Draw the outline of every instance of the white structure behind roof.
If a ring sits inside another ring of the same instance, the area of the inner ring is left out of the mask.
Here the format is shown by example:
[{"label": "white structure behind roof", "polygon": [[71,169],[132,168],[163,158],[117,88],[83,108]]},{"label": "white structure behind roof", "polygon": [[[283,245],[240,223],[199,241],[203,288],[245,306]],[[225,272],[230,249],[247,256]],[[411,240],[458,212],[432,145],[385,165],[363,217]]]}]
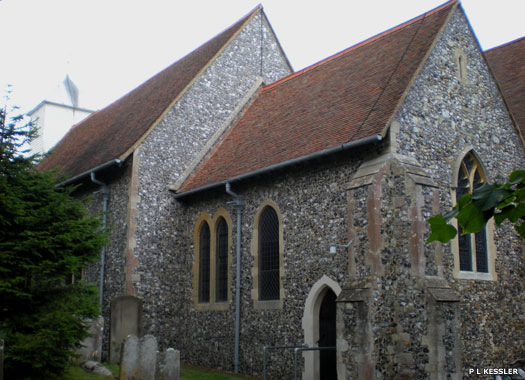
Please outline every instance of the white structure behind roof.
[{"label": "white structure behind roof", "polygon": [[46,153],[57,144],[73,125],[78,123],[92,113],[92,110],[79,107],[79,90],[67,74],[63,82],[58,85],[48,99],[43,101],[30,111],[28,113],[38,130],[38,136],[30,143],[30,154],[42,154]]}]

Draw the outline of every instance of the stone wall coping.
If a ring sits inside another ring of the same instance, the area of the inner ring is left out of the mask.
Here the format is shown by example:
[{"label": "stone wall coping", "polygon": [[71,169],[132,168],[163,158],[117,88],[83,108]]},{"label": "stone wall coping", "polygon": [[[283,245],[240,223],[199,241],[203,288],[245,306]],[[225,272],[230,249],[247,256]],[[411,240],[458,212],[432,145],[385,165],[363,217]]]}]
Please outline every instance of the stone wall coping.
[{"label": "stone wall coping", "polygon": [[443,278],[435,276],[426,276],[425,279],[425,286],[430,294],[436,301],[443,302],[459,302],[460,300],[459,296],[454,292],[446,280]]},{"label": "stone wall coping", "polygon": [[360,166],[347,187],[348,190],[372,184],[376,174],[387,164],[390,162],[396,162],[404,168],[406,169],[407,174],[415,183],[433,187],[438,187],[436,183],[431,179],[429,175],[416,159],[411,157],[390,152],[373,159],[365,162]]}]

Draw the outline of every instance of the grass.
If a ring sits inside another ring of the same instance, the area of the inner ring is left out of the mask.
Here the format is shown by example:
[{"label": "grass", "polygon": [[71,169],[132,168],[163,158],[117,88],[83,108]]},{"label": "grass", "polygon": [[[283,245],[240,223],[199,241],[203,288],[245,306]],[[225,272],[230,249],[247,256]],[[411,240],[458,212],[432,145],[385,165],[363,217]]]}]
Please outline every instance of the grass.
[{"label": "grass", "polygon": [[[195,367],[182,366],[181,380],[253,380],[254,378],[214,371]],[[87,372],[78,365],[73,365],[67,370],[63,380],[106,380],[110,379],[109,377],[97,375]],[[117,365],[113,365],[103,364],[110,369],[116,378],[118,375],[119,370]]]}]

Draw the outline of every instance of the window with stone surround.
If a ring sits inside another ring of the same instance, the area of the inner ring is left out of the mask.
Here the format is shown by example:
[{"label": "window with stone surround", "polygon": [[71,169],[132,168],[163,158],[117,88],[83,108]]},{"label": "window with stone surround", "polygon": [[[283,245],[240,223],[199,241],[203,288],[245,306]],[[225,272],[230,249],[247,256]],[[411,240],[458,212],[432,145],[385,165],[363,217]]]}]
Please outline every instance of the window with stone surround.
[{"label": "window with stone surround", "polygon": [[204,303],[210,301],[210,229],[208,223],[204,222],[201,226],[200,230],[199,239],[199,276],[198,299],[199,303]]},{"label": "window with stone surround", "polygon": [[279,238],[278,233],[279,225],[277,215],[274,209],[267,205],[260,216],[259,231],[259,300],[274,300],[279,299],[280,290],[279,271]]},{"label": "window with stone surround", "polygon": [[252,290],[252,297],[256,309],[275,309],[282,308],[284,293],[282,286],[283,256],[283,244],[282,217],[278,207],[273,201],[265,201],[259,208],[255,219],[252,244],[252,254],[254,256],[254,266],[252,270],[254,287]]},{"label": "window with stone surround", "polygon": [[194,252],[195,258],[193,268],[193,299],[196,311],[215,310],[226,310],[231,299],[230,281],[231,253],[230,255],[232,241],[231,234],[232,222],[228,212],[222,208],[217,211],[213,217],[208,214],[204,213],[199,217],[195,225],[194,234]]},{"label": "window with stone surround", "polygon": [[227,223],[223,217],[219,217],[217,224],[216,237],[216,295],[215,300],[218,302],[223,302],[227,300],[228,280],[228,228]]},{"label": "window with stone surround", "polygon": [[461,82],[467,84],[469,83],[467,73],[467,56],[463,50],[459,49],[455,51],[456,64],[457,72],[457,79]]},{"label": "window with stone surround", "polygon": [[[462,234],[461,227],[457,224],[458,232],[457,238],[453,241],[452,246],[453,252],[455,256],[455,268],[454,272],[457,278],[487,280],[491,280],[495,279],[494,268],[494,260],[495,250],[492,237],[493,221],[489,221],[485,227],[480,232],[473,234]],[[482,185],[486,180],[486,176],[480,161],[473,150],[469,150],[460,161],[456,168],[455,179],[455,191],[454,198],[456,202],[464,195],[470,193],[475,189]]]}]

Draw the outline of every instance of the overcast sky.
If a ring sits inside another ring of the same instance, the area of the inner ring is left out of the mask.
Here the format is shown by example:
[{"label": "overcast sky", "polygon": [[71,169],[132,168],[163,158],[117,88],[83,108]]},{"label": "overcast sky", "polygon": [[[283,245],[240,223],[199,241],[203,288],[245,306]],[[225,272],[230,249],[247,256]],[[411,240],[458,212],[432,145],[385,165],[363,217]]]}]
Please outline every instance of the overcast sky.
[{"label": "overcast sky", "polygon": [[[2,38],[2,52],[0,56],[0,85],[3,94],[8,84],[13,86],[12,102],[24,112],[36,106],[41,100],[52,98],[59,83],[69,74],[80,90],[80,107],[99,109],[117,99],[234,23],[261,3],[278,38],[294,69],[299,70],[374,35],[419,15],[444,3],[444,0],[186,0],[0,0],[0,34]],[[462,0],[462,4],[484,51],[491,48],[524,36],[525,0]]]}]

